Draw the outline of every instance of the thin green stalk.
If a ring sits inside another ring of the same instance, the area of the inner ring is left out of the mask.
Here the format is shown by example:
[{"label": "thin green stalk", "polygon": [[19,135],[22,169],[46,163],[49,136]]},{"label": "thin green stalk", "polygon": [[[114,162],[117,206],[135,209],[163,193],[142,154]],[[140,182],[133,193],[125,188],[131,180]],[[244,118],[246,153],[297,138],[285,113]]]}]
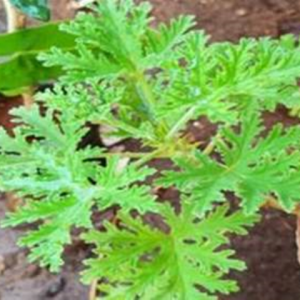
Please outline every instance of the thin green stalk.
[{"label": "thin green stalk", "polygon": [[221,136],[222,135],[218,134],[213,139],[207,146],[204,150],[203,153],[207,155],[210,155],[213,151],[214,150],[217,143],[217,142],[221,140]]},{"label": "thin green stalk", "polygon": [[193,115],[194,114],[197,107],[195,106],[193,106],[184,114],[182,118],[178,120],[168,133],[167,135],[167,139],[170,139],[174,137],[182,128],[186,123]]},{"label": "thin green stalk", "polygon": [[155,114],[155,107],[157,104],[157,100],[154,95],[150,86],[146,79],[145,74],[141,72],[137,72],[136,80],[135,87],[136,85],[136,90],[139,97],[146,110],[149,120],[158,132],[168,132],[168,126],[166,122],[164,121],[157,122]]},{"label": "thin green stalk", "polygon": [[100,158],[110,158],[115,156],[119,156],[124,158],[137,159],[141,158],[148,154],[149,153],[135,152],[112,152],[108,153],[103,153],[97,157]]},{"label": "thin green stalk", "polygon": [[146,163],[150,161],[155,158],[162,158],[160,149],[156,150],[147,154],[147,155],[144,154],[142,158],[141,156],[141,159],[136,162],[135,165],[136,167],[140,167],[144,165]]},{"label": "thin green stalk", "polygon": [[154,110],[155,102],[156,102],[152,92],[147,82],[143,73],[139,72],[138,71],[136,78],[137,81],[135,85],[137,93],[143,104],[147,110],[148,114],[149,112],[150,121],[154,121]]}]

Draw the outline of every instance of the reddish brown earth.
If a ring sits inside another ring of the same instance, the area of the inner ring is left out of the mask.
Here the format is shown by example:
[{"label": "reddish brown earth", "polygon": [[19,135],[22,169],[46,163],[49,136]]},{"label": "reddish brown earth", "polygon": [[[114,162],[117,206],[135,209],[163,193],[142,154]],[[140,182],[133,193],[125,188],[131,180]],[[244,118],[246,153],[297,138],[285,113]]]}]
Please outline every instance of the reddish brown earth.
[{"label": "reddish brown earth", "polygon": [[[300,300],[300,268],[296,258],[295,231],[295,218],[274,210],[266,210],[260,223],[250,231],[249,237],[233,238],[232,245],[237,251],[238,257],[246,261],[248,266],[248,272],[231,275],[239,281],[242,291],[234,295],[219,298],[223,300]],[[195,14],[199,23],[199,27],[204,28],[211,36],[214,41],[230,40],[235,41],[242,37],[249,36],[257,37],[268,35],[276,37],[285,33],[300,34],[300,0],[175,0],[171,1],[161,0],[151,0],[155,6],[155,14],[162,20],[184,13]],[[88,299],[88,288],[79,284],[77,275],[82,259],[89,254],[89,249],[80,244],[66,249],[66,265],[61,275],[51,275],[46,271],[26,263],[25,252],[15,246],[16,238],[25,230],[21,228],[17,230],[0,230],[0,277],[0,300],[42,300],[46,299],[65,300],[83,300]],[[199,140],[206,141],[214,130],[203,119],[198,127],[191,127],[192,134]],[[266,116],[267,125],[279,121],[287,125],[299,122],[289,117],[284,109],[280,109],[274,114]],[[20,100],[0,101],[0,125],[9,126],[7,111],[9,107],[20,104]],[[61,17],[65,8],[62,1],[52,0],[53,6],[57,13]],[[4,217],[5,207],[5,200],[2,196],[0,203],[0,219]]]}]

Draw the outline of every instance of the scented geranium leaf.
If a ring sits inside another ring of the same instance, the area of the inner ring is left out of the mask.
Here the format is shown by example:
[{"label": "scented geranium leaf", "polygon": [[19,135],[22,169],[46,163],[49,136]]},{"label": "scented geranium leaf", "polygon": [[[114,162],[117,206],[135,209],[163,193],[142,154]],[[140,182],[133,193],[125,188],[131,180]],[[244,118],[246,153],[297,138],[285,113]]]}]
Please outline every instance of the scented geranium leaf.
[{"label": "scented geranium leaf", "polygon": [[136,210],[140,212],[155,210],[155,197],[151,195],[150,187],[144,186],[140,183],[155,172],[149,168],[138,169],[133,165],[125,169],[118,168],[120,164],[120,158],[116,157],[107,160],[106,166],[100,166],[97,157],[102,153],[101,149],[87,147],[79,150],[79,143],[85,135],[87,130],[83,127],[83,123],[67,112],[54,112],[49,109],[42,115],[37,105],[33,105],[30,109],[22,107],[13,109],[11,113],[18,125],[14,130],[13,136],[8,135],[2,128],[0,132],[0,190],[11,191],[24,198],[24,204],[13,213],[8,213],[6,219],[2,222],[2,226],[15,226],[25,223],[41,222],[38,228],[29,232],[25,237],[20,240],[20,245],[31,248],[30,259],[40,261],[43,266],[47,266],[53,271],[57,271],[62,263],[61,257],[65,245],[71,242],[70,233],[73,227],[84,228],[91,228],[92,207],[96,206],[102,209],[118,204],[126,211]]},{"label": "scented geranium leaf", "polygon": [[153,61],[155,67],[160,60],[162,63],[169,62],[170,58],[174,59],[178,59],[179,52],[174,50],[185,41],[187,37],[186,33],[195,25],[194,18],[193,16],[181,16],[177,19],[171,20],[170,25],[160,24],[156,30],[151,28],[148,32],[147,36],[149,45],[146,49],[147,53],[149,53],[149,57],[147,59],[149,65]]},{"label": "scented geranium leaf", "polygon": [[48,21],[50,18],[50,10],[48,6],[48,0],[9,0],[9,1],[27,15],[32,18],[44,21]]},{"label": "scented geranium leaf", "polygon": [[[90,110],[89,119],[96,120],[117,128],[117,135],[124,137],[134,136],[148,140],[147,144],[154,144],[158,139],[152,132],[163,131],[159,128],[152,128],[149,124],[154,123],[158,112],[154,106],[155,96],[151,91],[151,78],[146,75],[154,68],[164,69],[182,56],[179,50],[188,36],[187,32],[194,24],[193,17],[180,17],[166,25],[161,24],[155,29],[149,27],[152,19],[149,15],[151,7],[146,1],[137,5],[131,0],[105,0],[92,7],[93,14],[79,14],[75,20],[61,26],[62,30],[76,37],[76,48],[69,51],[55,47],[50,51],[40,55],[40,59],[49,67],[60,67],[66,72],[61,80],[62,91],[47,92],[44,98],[50,99],[50,105],[60,98],[59,103],[62,104],[61,99],[66,98],[64,94],[72,95],[68,100],[72,99],[80,101],[80,103],[64,103],[68,108],[76,106],[75,116],[79,116],[77,107],[81,106],[81,117],[85,110]],[[118,106],[117,113],[111,114],[112,109],[115,113],[116,106]]]},{"label": "scented geranium leaf", "polygon": [[29,255],[29,261],[34,262],[38,261],[42,267],[49,267],[51,272],[57,272],[63,263],[61,256],[62,251],[63,252],[65,244],[69,244],[71,241],[71,237],[68,228],[59,229],[56,224],[50,225],[46,224],[39,227],[39,230],[34,232],[29,233],[27,236],[19,240],[19,246],[24,246],[29,247],[32,249]]},{"label": "scented geranium leaf", "polygon": [[19,108],[11,110],[10,114],[15,117],[14,122],[22,121],[24,123],[22,127],[24,136],[26,137],[34,136],[38,138],[44,138],[46,143],[51,144],[55,147],[60,147],[64,148],[68,140],[64,134],[61,131],[58,124],[55,123],[53,117],[53,112],[48,111],[44,117],[40,113],[39,106],[35,105],[29,110],[24,107]]},{"label": "scented geranium leaf", "polygon": [[[178,129],[184,129],[189,121],[204,115],[214,122],[223,122],[227,124],[237,123],[239,115],[249,103],[258,103],[259,110],[274,110],[279,103],[291,107],[297,107],[300,97],[297,81],[300,73],[299,64],[300,60],[299,49],[296,39],[290,36],[284,37],[280,40],[273,40],[268,38],[254,39],[242,39],[238,44],[228,43],[207,43],[208,38],[204,33],[195,31],[191,33],[185,42],[177,68],[168,68],[169,74],[162,74],[163,79],[157,89],[160,97],[164,99],[160,104],[159,112],[161,117],[169,119],[172,127]],[[283,42],[286,38],[290,42]]]},{"label": "scented geranium leaf", "polygon": [[68,210],[72,206],[76,203],[74,198],[69,198],[61,200],[59,199],[54,199],[51,201],[38,201],[32,200],[27,202],[27,205],[23,207],[17,214],[11,213],[7,214],[9,218],[5,220],[2,224],[6,226],[15,226],[19,225],[23,223],[32,223],[41,219],[42,218],[47,218],[55,216],[59,209],[62,213]]},{"label": "scented geranium leaf", "polygon": [[50,271],[54,272],[58,272],[63,263],[62,254],[66,245],[71,243],[71,230],[73,226],[87,228],[92,228],[91,219],[91,214],[92,198],[96,191],[90,188],[90,192],[86,189],[80,193],[82,197],[73,197],[65,198],[64,196],[54,197],[50,200],[46,201],[34,200],[28,201],[28,204],[21,208],[15,213],[8,214],[8,218],[3,222],[2,226],[15,226],[24,223],[29,223],[40,220],[45,220],[45,223],[41,225],[35,230],[30,231],[18,241],[19,246],[27,247],[31,249],[29,256],[30,261],[39,261],[40,265],[44,267],[49,267]]},{"label": "scented geranium leaf", "polygon": [[[69,119],[85,122],[98,123],[104,124],[113,129],[110,134],[121,139],[128,138],[135,136],[136,140],[142,138],[153,141],[158,141],[148,120],[141,124],[132,121],[133,113],[128,104],[121,104],[121,101],[128,96],[124,86],[119,80],[115,81],[104,80],[99,83],[97,82],[93,83],[91,88],[87,89],[85,84],[79,84],[66,86],[61,84],[57,84],[54,89],[49,89],[42,93],[38,93],[35,98],[51,109],[64,111],[63,118],[67,115]],[[115,113],[115,107],[118,107],[118,114]],[[62,122],[64,125],[66,122]]]},{"label": "scented geranium leaf", "polygon": [[[88,268],[84,273],[84,281],[89,282],[95,278],[106,278],[107,282],[100,287],[108,294],[109,299],[120,299],[121,294],[126,299],[134,299],[138,297],[145,299],[192,299],[188,297],[207,299],[217,299],[216,294],[221,293],[227,294],[238,289],[234,281],[223,279],[230,270],[241,270],[245,269],[244,263],[232,258],[234,251],[224,249],[224,245],[228,243],[226,233],[244,232],[246,227],[251,226],[258,220],[255,216],[245,216],[241,211],[228,216],[228,206],[221,207],[202,220],[197,220],[190,205],[185,201],[181,215],[176,215],[170,207],[164,206],[161,211],[163,217],[171,231],[167,233],[151,227],[138,218],[133,219],[124,213],[121,217],[121,229],[107,223],[106,226],[107,232],[100,232],[92,231],[84,235],[85,240],[90,243],[96,244],[95,254],[101,256],[87,261]],[[119,272],[114,272],[117,264]],[[219,223],[222,218],[224,226]],[[234,218],[240,222],[233,223]],[[201,228],[207,231],[203,234]],[[205,234],[211,232],[210,237]],[[223,250],[219,250],[221,245]]]},{"label": "scented geranium leaf", "polygon": [[250,225],[254,223],[253,215],[247,215],[243,213],[239,213],[228,215],[228,207],[225,205],[219,207],[212,213],[213,217],[203,219],[199,226],[199,235],[205,238],[210,238],[214,240],[220,240],[220,243],[226,243],[228,240],[224,234],[231,232],[240,235],[246,235],[247,231],[244,226],[245,222]]},{"label": "scented geranium leaf", "polygon": [[139,169],[132,165],[127,166],[126,169],[120,169],[119,164],[120,160],[116,155],[116,157],[109,159],[105,167],[99,167],[95,180],[98,186],[103,188],[105,192],[102,193],[98,203],[101,208],[106,208],[114,204],[118,204],[127,212],[133,209],[143,212],[152,211],[156,211],[155,197],[151,193],[149,186],[135,184],[144,181],[149,176],[154,174],[155,170],[150,168],[145,167],[141,169]]},{"label": "scented geranium leaf", "polygon": [[[141,33],[140,25],[144,26],[145,21],[141,22],[140,15],[141,10],[150,10],[145,5],[135,6],[132,0],[112,1],[105,0],[98,5],[93,7],[98,17],[85,14],[79,14],[75,21],[62,28],[72,34],[79,36],[77,40],[78,44],[78,50],[76,54],[62,52],[58,48],[40,58],[45,61],[47,66],[60,65],[66,70],[70,71],[67,75],[67,80],[78,81],[82,79],[86,80],[89,78],[106,78],[123,74],[125,69],[132,69],[137,60],[141,58],[142,53],[140,37]],[[129,18],[129,10],[131,14]],[[91,45],[93,49],[91,52]]]},{"label": "scented geranium leaf", "polygon": [[85,78],[93,78],[102,79],[112,77],[119,75],[122,70],[118,65],[114,63],[109,61],[105,56],[100,54],[95,57],[91,50],[82,46],[78,46],[78,55],[71,53],[69,53],[57,48],[53,48],[51,56],[45,53],[39,56],[41,60],[46,60],[45,67],[52,67],[60,65],[64,71],[72,71],[67,73],[69,75],[65,75],[65,80],[73,82],[80,82],[80,79]]},{"label": "scented geranium leaf", "polygon": [[180,158],[176,162],[182,171],[178,172],[171,171],[165,172],[165,176],[158,181],[165,186],[175,185],[183,192],[191,194],[198,207],[199,211],[209,210],[214,202],[224,200],[224,191],[232,191],[242,198],[243,209],[250,213],[256,211],[265,200],[267,196],[275,195],[278,199],[280,205],[287,210],[292,210],[299,198],[300,187],[299,160],[300,156],[298,151],[292,150],[299,144],[300,130],[298,126],[285,129],[280,125],[275,125],[264,138],[260,138],[263,128],[257,113],[250,112],[243,117],[240,132],[227,127],[220,131],[222,138],[216,141],[217,147],[216,151],[221,155],[221,161],[212,158],[200,152],[196,153],[195,160]]},{"label": "scented geranium leaf", "polygon": [[75,81],[80,81],[81,78],[87,79],[92,78],[106,78],[116,76],[123,76],[125,72],[141,72],[150,68],[161,66],[166,60],[170,61],[170,55],[177,60],[175,49],[182,44],[186,37],[186,33],[194,24],[193,17],[183,16],[176,20],[172,20],[169,26],[163,24],[159,25],[157,29],[150,29],[150,23],[152,19],[149,15],[152,6],[147,2],[143,2],[138,5],[131,0],[105,0],[97,5],[92,7],[96,15],[79,14],[76,20],[67,25],[62,26],[63,30],[71,34],[78,36],[77,41],[77,54],[63,52],[58,49],[53,49],[50,53],[42,55],[41,58],[47,66],[59,65],[69,72],[65,78]]},{"label": "scented geranium leaf", "polygon": [[13,114],[20,125],[15,128],[13,137],[7,135],[3,129],[0,135],[0,186],[2,190],[15,192],[24,198],[24,204],[14,213],[8,214],[7,219],[2,222],[4,226],[14,226],[24,223],[31,223],[37,221],[46,221],[38,229],[28,233],[26,237],[20,241],[22,245],[32,248],[31,259],[40,259],[43,266],[49,266],[51,270],[57,271],[62,262],[61,255],[65,244],[70,242],[70,231],[73,226],[91,227],[89,217],[97,189],[89,183],[88,175],[92,170],[91,166],[86,162],[86,158],[93,158],[96,152],[89,149],[77,151],[77,146],[75,142],[86,133],[81,130],[82,124],[78,123],[72,127],[68,126],[69,132],[63,132],[60,126],[56,123],[52,114],[49,110],[44,117],[40,114],[36,105],[29,109],[21,108],[13,110]]},{"label": "scented geranium leaf", "polygon": [[56,84],[54,88],[46,90],[42,93],[38,93],[35,97],[36,101],[41,102],[48,107],[54,110],[66,111],[71,118],[72,115],[74,120],[82,120],[88,122],[94,122],[105,121],[110,118],[112,118],[112,111],[113,105],[117,105],[123,95],[123,89],[116,86],[111,86],[111,84],[102,81],[101,84],[95,84],[93,90],[87,90],[84,85],[79,84],[77,85],[67,86]]}]

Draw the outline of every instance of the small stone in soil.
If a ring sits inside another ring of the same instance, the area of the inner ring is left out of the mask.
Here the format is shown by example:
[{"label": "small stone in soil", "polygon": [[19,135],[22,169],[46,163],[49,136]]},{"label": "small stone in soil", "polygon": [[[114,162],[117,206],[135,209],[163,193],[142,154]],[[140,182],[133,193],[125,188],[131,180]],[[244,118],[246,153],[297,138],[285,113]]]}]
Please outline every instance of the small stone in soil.
[{"label": "small stone in soil", "polygon": [[237,9],[235,13],[236,13],[237,16],[242,16],[240,17],[247,15],[247,10],[243,8],[239,8],[241,9]]},{"label": "small stone in soil", "polygon": [[47,290],[44,292],[41,299],[45,299],[43,297],[49,298],[53,298],[63,291],[66,285],[66,280],[62,277],[59,278],[48,286]]}]

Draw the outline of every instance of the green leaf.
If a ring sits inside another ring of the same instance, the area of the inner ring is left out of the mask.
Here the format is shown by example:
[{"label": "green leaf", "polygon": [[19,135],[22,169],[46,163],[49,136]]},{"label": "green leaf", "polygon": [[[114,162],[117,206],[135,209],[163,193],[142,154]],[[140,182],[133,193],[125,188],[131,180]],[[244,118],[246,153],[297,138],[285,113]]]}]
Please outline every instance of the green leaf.
[{"label": "green leaf", "polygon": [[140,212],[156,211],[155,197],[151,192],[150,188],[140,183],[155,172],[149,168],[138,169],[134,164],[124,169],[119,168],[120,158],[116,156],[107,160],[105,167],[100,165],[95,158],[102,153],[100,148],[93,149],[89,147],[79,150],[78,146],[87,132],[83,122],[74,119],[71,114],[56,111],[56,115],[50,109],[42,115],[38,105],[34,104],[30,109],[23,107],[12,109],[11,114],[19,125],[15,128],[13,137],[9,135],[1,128],[0,133],[0,189],[16,193],[24,199],[24,205],[18,208],[16,212],[7,214],[7,218],[2,222],[2,226],[16,226],[23,223],[43,222],[38,228],[29,232],[20,241],[20,245],[31,248],[30,260],[39,260],[42,266],[47,266],[53,271],[58,271],[63,262],[61,256],[65,245],[71,242],[70,233],[73,227],[88,228],[92,226],[91,221],[92,207],[96,206],[101,210],[105,209],[117,204],[126,212],[133,210]]},{"label": "green leaf", "polygon": [[[177,131],[183,129],[189,122],[202,116],[208,117],[213,122],[222,122],[228,124],[234,124],[238,120],[240,112],[251,103],[257,103],[259,110],[274,110],[279,103],[289,107],[299,106],[300,94],[297,82],[300,72],[300,54],[297,39],[291,36],[285,37],[280,40],[273,40],[269,38],[253,39],[242,38],[238,43],[207,43],[208,37],[202,32],[195,31],[189,34],[184,44],[181,48],[181,56],[184,63],[178,62],[178,68],[167,67],[169,72],[167,79],[164,73],[157,90],[158,98],[164,100],[159,102],[160,108],[158,108],[161,118],[167,119]],[[170,82],[168,86],[165,81]]]},{"label": "green leaf", "polygon": [[[194,20],[194,16],[181,16],[176,19],[172,19],[169,26],[165,24],[160,24],[156,30],[152,28],[148,30],[147,36],[148,40],[147,51],[150,56],[149,61],[152,59],[155,61],[155,59],[161,60],[162,62],[170,59],[170,52],[180,45],[185,41],[187,37],[187,33],[195,24]],[[176,50],[172,53],[176,55]]]},{"label": "green leaf", "polygon": [[[268,39],[243,39],[238,43],[208,43],[208,36],[202,32],[189,32],[194,25],[193,17],[180,17],[167,24],[156,25],[150,15],[151,5],[144,1],[124,0],[102,0],[91,8],[91,13],[79,13],[75,20],[62,25],[71,42],[70,48],[55,31],[40,31],[38,37],[24,30],[13,35],[0,37],[5,46],[0,48],[4,72],[0,70],[2,89],[7,91],[50,78],[48,73],[33,73],[39,66],[35,59],[36,54],[47,66],[64,73],[55,87],[39,94],[36,99],[43,102],[41,106],[14,109],[11,113],[17,125],[10,136],[5,130],[0,129],[0,189],[21,196],[24,204],[2,222],[3,227],[29,223],[31,230],[20,239],[19,244],[30,249],[29,258],[56,272],[63,263],[62,255],[66,244],[71,244],[74,227],[89,232],[83,237],[86,241],[96,245],[95,256],[87,262],[88,267],[84,275],[85,281],[98,280],[107,299],[184,300],[189,299],[216,300],[220,293],[227,294],[238,290],[236,282],[226,277],[231,270],[242,271],[246,264],[234,258],[228,235],[233,233],[245,235],[248,229],[258,218],[253,214],[269,196],[277,198],[280,206],[291,211],[299,201],[300,177],[299,126],[284,127],[276,124],[270,130],[261,121],[264,111],[273,111],[279,103],[294,109],[299,105],[300,54],[298,41],[291,36],[276,40]],[[91,146],[85,146],[89,136],[89,128],[98,130],[99,125],[109,129],[109,135],[130,139],[138,152],[115,154],[116,146],[104,153],[99,141]],[[199,151],[197,142],[190,142],[189,134],[179,132],[200,116],[205,116],[209,122],[217,122],[216,136],[205,152]],[[163,186],[176,186],[181,197],[180,212],[176,213],[169,207],[158,203],[154,183],[158,176]],[[117,223],[104,222],[105,231],[92,230],[94,215],[112,207],[118,207]],[[242,210],[230,213],[229,205],[219,206],[216,202],[227,201],[228,190],[241,199]],[[146,166],[151,159],[174,159],[175,167],[157,171]],[[15,70],[20,65],[24,67],[19,74]],[[41,36],[52,37],[44,41]],[[124,169],[123,156],[127,164]]]},{"label": "green leaf", "polygon": [[[58,28],[67,22],[52,22],[47,24],[37,27],[22,29],[16,32],[7,34],[1,34],[0,37],[0,56],[5,56],[22,53],[31,52],[35,52],[44,51],[54,46],[60,47],[68,50],[73,48],[75,44],[74,37],[70,34],[65,33]],[[44,37],[47,36],[47,39],[40,37]]]},{"label": "green leaf", "polygon": [[[61,69],[57,67],[51,68],[45,68],[36,58],[38,54],[49,49],[54,46],[66,49],[72,49],[74,46],[74,39],[71,35],[64,33],[59,30],[60,23],[51,23],[40,27],[21,30],[15,33],[0,35],[0,76],[1,80],[0,85],[0,92],[5,93],[12,93],[14,90],[16,95],[20,89],[57,78],[61,73]],[[47,39],[41,38],[47,35]]]},{"label": "green leaf", "polygon": [[[100,285],[108,295],[108,299],[117,299],[121,296],[125,299],[134,299],[138,297],[145,299],[217,299],[215,294],[220,293],[228,294],[238,289],[236,282],[222,278],[231,270],[245,270],[245,264],[232,258],[234,251],[224,249],[224,245],[228,243],[227,233],[245,233],[245,228],[254,224],[258,219],[254,216],[245,216],[241,211],[228,216],[228,207],[224,206],[219,208],[204,219],[196,221],[192,207],[186,201],[183,206],[183,212],[177,216],[170,207],[164,206],[161,212],[170,232],[166,233],[151,227],[138,218],[133,219],[127,215],[121,214],[121,220],[122,228],[106,223],[106,232],[92,231],[84,235],[85,240],[97,246],[95,252],[99,257],[87,261],[88,268],[84,273],[84,279],[87,283],[96,278],[98,279],[105,278],[108,282]],[[116,264],[119,271],[115,272]]]},{"label": "green leaf", "polygon": [[120,157],[116,156],[107,161],[107,165],[104,167],[99,167],[96,175],[94,178],[97,184],[103,191],[97,203],[101,209],[105,209],[115,204],[119,204],[126,213],[134,209],[135,209],[143,213],[157,210],[157,206],[155,202],[155,197],[151,194],[151,190],[149,186],[141,185],[136,184],[139,182],[143,182],[146,178],[155,173],[155,170],[150,168],[145,167],[142,169],[137,169],[136,166],[132,165],[127,166],[125,170],[120,170],[118,166],[120,161]]},{"label": "green leaf", "polygon": [[49,21],[50,17],[50,10],[48,6],[48,0],[9,0],[11,3],[19,9],[25,14],[32,18],[43,21]]},{"label": "green leaf", "polygon": [[186,38],[187,32],[194,24],[194,17],[184,16],[172,21],[169,26],[161,24],[157,30],[150,30],[149,25],[152,19],[149,15],[152,6],[147,2],[143,2],[136,6],[132,0],[111,1],[105,0],[93,7],[97,17],[85,14],[79,14],[74,21],[62,27],[66,32],[78,36],[77,43],[77,54],[72,54],[54,49],[40,58],[49,66],[62,66],[64,70],[68,71],[64,79],[65,82],[79,82],[83,79],[87,80],[109,78],[122,75],[127,72],[141,72],[150,68],[161,67],[164,61],[171,58],[177,58],[178,50]]},{"label": "green leaf", "polygon": [[184,193],[191,194],[200,212],[210,210],[214,201],[225,201],[224,191],[234,191],[242,200],[242,207],[249,213],[256,212],[268,196],[275,195],[280,205],[288,211],[292,210],[299,200],[300,186],[300,175],[299,171],[300,153],[292,150],[295,146],[299,145],[300,133],[299,125],[284,130],[281,125],[275,125],[264,139],[260,138],[263,128],[258,113],[248,110],[244,115],[241,125],[240,132],[227,127],[220,131],[221,137],[216,140],[217,152],[221,158],[221,162],[200,152],[196,153],[195,161],[181,158],[176,161],[181,170],[180,172],[168,171],[158,182],[166,186],[175,185]]}]

